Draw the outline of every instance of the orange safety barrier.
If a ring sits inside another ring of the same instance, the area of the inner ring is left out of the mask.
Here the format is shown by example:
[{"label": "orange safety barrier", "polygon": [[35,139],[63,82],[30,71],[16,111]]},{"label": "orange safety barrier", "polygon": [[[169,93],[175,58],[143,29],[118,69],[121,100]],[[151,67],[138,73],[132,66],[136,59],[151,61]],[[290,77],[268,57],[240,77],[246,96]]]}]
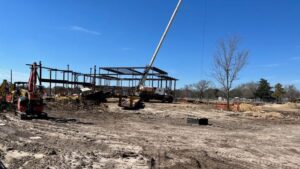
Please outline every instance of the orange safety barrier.
[{"label": "orange safety barrier", "polygon": [[[239,105],[241,104],[237,103],[232,103],[234,104],[230,104],[230,111],[240,111],[240,106]],[[226,110],[227,112],[227,104],[225,103],[216,103],[216,109],[221,110]]]}]

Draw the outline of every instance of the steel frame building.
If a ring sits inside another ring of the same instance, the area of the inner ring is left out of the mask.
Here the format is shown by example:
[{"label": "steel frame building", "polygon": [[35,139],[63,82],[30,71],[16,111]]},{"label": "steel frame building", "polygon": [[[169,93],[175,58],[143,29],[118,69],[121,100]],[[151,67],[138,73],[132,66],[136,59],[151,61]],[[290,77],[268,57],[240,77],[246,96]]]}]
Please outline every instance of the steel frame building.
[{"label": "steel frame building", "polygon": [[[40,84],[45,83],[49,83],[49,94],[52,95],[52,88],[61,85],[65,88],[75,88],[81,85],[85,87],[91,87],[95,89],[106,90],[116,90],[114,89],[123,90],[127,90],[137,87],[138,83],[144,74],[146,67],[100,67],[94,66],[94,68],[90,68],[90,73],[82,73],[71,70],[69,65],[67,65],[67,69],[59,69],[47,67],[43,66],[40,61],[38,65],[39,68],[38,77]],[[156,67],[152,67],[145,83],[145,86],[150,87],[165,88],[174,91],[176,90],[176,85],[177,79],[168,75],[169,74],[165,71]],[[31,63],[26,65],[31,66]]]}]

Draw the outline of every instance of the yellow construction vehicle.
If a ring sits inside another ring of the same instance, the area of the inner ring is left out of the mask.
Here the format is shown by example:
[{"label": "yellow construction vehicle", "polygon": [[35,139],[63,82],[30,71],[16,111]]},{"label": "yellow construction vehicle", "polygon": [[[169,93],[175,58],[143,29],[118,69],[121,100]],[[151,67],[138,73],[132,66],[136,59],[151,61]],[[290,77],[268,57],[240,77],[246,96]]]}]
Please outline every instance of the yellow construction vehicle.
[{"label": "yellow construction vehicle", "polygon": [[0,111],[3,111],[8,109],[9,107],[9,102],[10,104],[12,100],[12,96],[11,92],[13,89],[13,85],[8,83],[7,80],[3,80],[2,84],[0,86]]}]

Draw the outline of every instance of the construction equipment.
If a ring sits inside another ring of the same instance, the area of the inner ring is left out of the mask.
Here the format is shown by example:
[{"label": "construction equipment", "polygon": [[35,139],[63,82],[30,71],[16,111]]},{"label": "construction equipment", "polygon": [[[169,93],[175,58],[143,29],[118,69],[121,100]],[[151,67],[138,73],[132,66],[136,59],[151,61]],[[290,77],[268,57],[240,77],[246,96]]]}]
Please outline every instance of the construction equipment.
[{"label": "construction equipment", "polygon": [[140,97],[146,102],[150,101],[151,100],[161,100],[159,101],[165,102],[172,103],[174,99],[173,94],[171,90],[171,89],[164,88],[148,87],[144,87],[142,91],[140,93]]},{"label": "construction equipment", "polygon": [[0,86],[0,111],[5,111],[13,109],[14,97],[13,99],[14,86],[13,84],[8,82],[7,80],[3,80],[3,82]]},{"label": "construction equipment", "polygon": [[106,98],[107,98],[112,94],[109,92],[105,92],[100,90],[100,91],[94,89],[94,90],[90,88],[86,88],[88,87],[84,88],[81,88],[80,99],[81,103],[88,104],[86,103],[98,104],[102,102],[106,102],[107,101]]},{"label": "construction equipment", "polygon": [[7,81],[8,80],[3,80],[3,82],[0,86],[0,111],[3,111],[7,109],[8,105],[7,98],[6,98],[9,92],[9,85]]},{"label": "construction equipment", "polygon": [[36,63],[31,64],[31,71],[28,83],[28,90],[25,94],[25,96],[20,96],[18,100],[16,115],[19,115],[21,119],[22,120],[34,118],[41,118],[45,119],[48,117],[46,113],[42,111],[44,111],[44,107],[43,98],[42,98],[44,90],[43,86],[38,86],[36,85],[38,76],[37,71],[38,67]]},{"label": "construction equipment", "polygon": [[144,88],[144,84],[146,80],[150,70],[153,65],[158,53],[169,30],[170,26],[171,26],[179,8],[182,2],[182,0],[179,0],[175,9],[162,36],[154,53],[151,59],[150,64],[146,67],[142,77],[138,85],[133,93],[125,99],[120,97],[119,102],[119,106],[124,108],[127,109],[135,109],[144,108],[144,104],[143,101],[140,96],[141,92]]}]

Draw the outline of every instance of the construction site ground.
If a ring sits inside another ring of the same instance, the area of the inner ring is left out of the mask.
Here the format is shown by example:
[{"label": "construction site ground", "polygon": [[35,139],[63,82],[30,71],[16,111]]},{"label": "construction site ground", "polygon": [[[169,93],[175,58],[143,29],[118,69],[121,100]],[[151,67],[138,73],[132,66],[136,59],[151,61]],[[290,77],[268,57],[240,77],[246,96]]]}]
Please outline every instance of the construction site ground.
[{"label": "construction site ground", "polygon": [[[47,168],[51,169],[100,168],[173,168],[223,168],[300,168],[300,110],[296,107],[283,109],[282,107],[269,105],[262,107],[268,115],[262,116],[245,112],[231,112],[216,110],[210,105],[198,105],[186,103],[167,104],[157,103],[146,103],[146,108],[138,111],[124,110],[118,107],[116,102],[111,102],[96,106],[78,106],[74,103],[59,103],[53,102],[47,104],[47,110],[50,120],[33,119],[35,120],[22,121],[11,112],[0,113],[0,160],[4,167],[15,169],[35,169]],[[209,118],[209,125],[203,126],[187,124],[187,117],[196,118]]]}]

